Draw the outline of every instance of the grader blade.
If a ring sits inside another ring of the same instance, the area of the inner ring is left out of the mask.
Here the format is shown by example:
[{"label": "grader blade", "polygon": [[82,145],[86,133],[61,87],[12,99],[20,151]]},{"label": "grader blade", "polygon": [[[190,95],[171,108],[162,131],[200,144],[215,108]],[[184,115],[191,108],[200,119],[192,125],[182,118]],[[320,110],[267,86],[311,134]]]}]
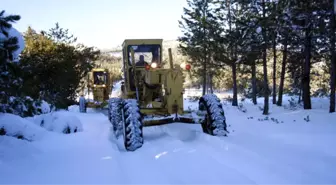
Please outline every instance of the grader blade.
[{"label": "grader blade", "polygon": [[191,117],[181,116],[175,117],[177,116],[172,116],[168,117],[150,118],[145,118],[143,122],[143,126],[146,127],[152,126],[156,126],[168,124],[175,123],[185,123],[192,124],[196,123],[194,119]]}]

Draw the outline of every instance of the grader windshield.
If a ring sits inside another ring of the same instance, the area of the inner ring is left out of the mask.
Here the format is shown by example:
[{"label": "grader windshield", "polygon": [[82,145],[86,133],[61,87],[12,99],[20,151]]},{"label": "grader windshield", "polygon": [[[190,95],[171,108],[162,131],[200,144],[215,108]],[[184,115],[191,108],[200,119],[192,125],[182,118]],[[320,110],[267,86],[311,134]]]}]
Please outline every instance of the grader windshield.
[{"label": "grader windshield", "polygon": [[107,81],[107,73],[102,71],[97,71],[93,73],[94,81],[94,85],[106,85]]},{"label": "grader windshield", "polygon": [[139,65],[136,65],[140,67],[145,67],[145,64],[152,65],[150,64],[155,63],[159,65],[161,63],[160,59],[161,59],[160,55],[161,53],[161,49],[160,45],[129,45],[128,48],[128,57],[129,65],[132,65],[131,48],[133,48],[134,52],[135,63]]}]

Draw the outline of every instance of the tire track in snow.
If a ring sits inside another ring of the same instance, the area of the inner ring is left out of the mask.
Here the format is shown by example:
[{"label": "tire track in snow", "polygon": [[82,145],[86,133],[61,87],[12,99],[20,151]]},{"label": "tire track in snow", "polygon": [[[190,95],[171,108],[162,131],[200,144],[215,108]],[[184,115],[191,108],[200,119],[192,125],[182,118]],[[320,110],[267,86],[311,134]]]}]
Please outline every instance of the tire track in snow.
[{"label": "tire track in snow", "polygon": [[[218,184],[227,183],[237,183],[250,184],[254,182],[243,174],[231,169],[229,166],[221,164],[219,166],[218,162],[222,162],[218,158],[211,155],[205,150],[204,144],[195,143],[194,140],[204,133],[196,132],[177,123],[169,125],[161,126],[163,133],[168,134],[170,141],[167,140],[163,142],[169,142],[179,145],[177,146],[172,145],[172,148],[166,147],[166,150],[168,150],[166,157],[165,156],[162,158],[169,158],[169,155],[176,155],[172,159],[166,160],[167,164],[163,163],[162,167],[165,165],[173,169],[180,169],[183,173],[183,177],[179,177],[185,179],[184,183],[214,183]],[[160,144],[166,146],[162,143],[159,142],[154,145]],[[227,178],[223,178],[223,172]],[[179,147],[179,149],[174,149],[174,147]]]},{"label": "tire track in snow", "polygon": [[[186,133],[189,131],[194,133],[194,138],[184,143],[187,145],[194,146],[196,150],[201,150],[201,155],[206,156],[207,156],[207,161],[209,161],[212,166],[216,166],[218,163],[222,166],[218,167],[220,168],[219,172],[220,172],[219,176],[223,178],[223,172],[224,168],[226,170],[225,175],[224,177],[228,177],[225,179],[226,183],[230,183],[237,184],[235,183],[251,184],[255,184],[255,182],[243,173],[239,172],[241,171],[236,170],[227,164],[227,159],[223,159],[223,155],[218,152],[216,148],[210,147],[209,143],[204,140],[206,138],[203,136],[208,136],[201,131],[201,126],[195,125],[183,125]],[[210,161],[209,158],[213,160],[214,161]]]},{"label": "tire track in snow", "polygon": [[[249,180],[248,184],[271,183],[271,181],[265,181],[263,177],[268,175],[267,179],[274,174],[269,174],[271,170],[272,165],[262,162],[263,161],[260,157],[243,150],[236,146],[226,143],[226,149],[222,149],[223,145],[219,145],[215,146],[216,144],[207,140],[206,136],[200,138],[197,142],[204,147],[206,155],[213,158],[220,163],[235,172],[239,174],[243,177]],[[258,170],[261,175],[255,174]],[[256,177],[262,177],[262,179],[256,179]],[[279,182],[278,180],[273,182]],[[271,177],[274,179],[275,177]],[[209,136],[212,137],[214,136]]]},{"label": "tire track in snow", "polygon": [[158,150],[163,149],[154,144],[146,140],[146,136],[153,133],[147,133],[147,128],[145,128],[144,131],[145,142],[143,146],[135,151],[131,152],[126,151],[123,145],[123,136],[117,139],[114,136],[113,143],[115,144],[115,148],[118,153],[118,161],[120,161],[120,166],[127,174],[126,183],[133,184],[164,184],[171,183],[176,184],[181,182],[173,176],[168,175],[170,171],[168,171],[157,163],[156,158],[157,154],[153,154],[155,148]]},{"label": "tire track in snow", "polygon": [[118,151],[114,145],[110,141],[111,137],[110,133],[111,125],[108,120],[107,117],[102,114],[92,113],[89,113],[78,116],[82,121],[84,129],[84,132],[87,132],[89,140],[92,140],[86,142],[92,142],[95,148],[90,148],[87,150],[97,150],[96,155],[100,157],[102,164],[97,169],[94,173],[101,173],[105,174],[101,177],[99,177],[96,179],[105,183],[125,183],[125,175],[127,175],[127,171],[124,171],[121,164],[119,160],[119,155]]},{"label": "tire track in snow", "polygon": [[[197,138],[192,141],[191,146],[199,145],[199,147],[204,149],[204,154],[212,158],[228,168],[229,168],[236,172],[250,181],[249,183],[268,183],[281,182],[285,183],[288,182],[283,180],[287,178],[282,178],[278,173],[274,173],[274,167],[278,165],[276,162],[268,160],[254,151],[249,150],[232,142],[230,137],[223,138],[212,136],[205,134],[197,129],[186,126],[186,130],[187,129],[197,132]],[[288,170],[296,174],[300,174],[300,171],[287,166],[287,168],[281,166],[280,168],[286,168],[281,170],[275,170],[281,174],[285,173],[286,175],[291,174]]]},{"label": "tire track in snow", "polygon": [[[239,137],[235,138],[235,145],[242,147],[246,150],[258,155],[265,160],[271,163],[276,165],[281,171],[289,177],[296,173],[295,177],[299,176],[301,177],[297,179],[298,183],[310,183],[323,184],[328,183],[331,181],[336,182],[336,178],[333,173],[328,173],[329,171],[333,171],[334,167],[336,164],[336,157],[325,154],[327,153],[320,152],[304,146],[293,145],[284,143],[279,140],[268,137],[263,138],[257,135],[250,133],[244,133],[246,139],[241,139],[244,137]],[[255,144],[257,143],[261,145],[256,145],[252,147],[251,143]],[[311,161],[308,163],[305,161]],[[292,173],[288,172],[292,170]],[[250,143],[245,143],[248,141]]]},{"label": "tire track in snow", "polygon": [[[222,178],[223,174],[223,168],[217,164],[217,161],[203,154],[202,150],[199,150],[197,147],[189,146],[185,143],[187,138],[181,138],[181,135],[175,134],[176,130],[161,126],[159,127],[148,127],[144,129],[144,135],[145,141],[144,146],[134,152],[130,152],[120,151],[120,155],[118,158],[121,162],[124,169],[123,171],[127,171],[132,177],[127,183],[154,183],[158,184],[165,183],[163,184],[171,183],[175,184],[196,183],[222,183],[226,180]],[[144,174],[138,171],[143,170],[149,174]],[[213,170],[213,166],[219,167]],[[128,167],[124,167],[131,164],[134,164]],[[139,169],[138,167],[145,167]]]},{"label": "tire track in snow", "polygon": [[[251,150],[252,147],[243,146],[243,145],[235,143],[231,138],[217,138],[213,137],[210,144],[209,139],[201,139],[205,141],[205,145],[211,148],[211,154],[215,154],[222,157],[226,155],[233,163],[229,163],[231,167],[246,174],[259,183],[305,183],[312,182],[311,176],[315,174],[308,174],[300,168],[296,168],[293,166],[285,162],[279,162],[279,160],[274,159],[268,155],[262,152],[255,150]],[[211,136],[204,136],[209,138],[213,136]],[[267,145],[262,147],[267,148]],[[227,149],[223,149],[224,146]],[[239,164],[238,167],[235,165]]]}]

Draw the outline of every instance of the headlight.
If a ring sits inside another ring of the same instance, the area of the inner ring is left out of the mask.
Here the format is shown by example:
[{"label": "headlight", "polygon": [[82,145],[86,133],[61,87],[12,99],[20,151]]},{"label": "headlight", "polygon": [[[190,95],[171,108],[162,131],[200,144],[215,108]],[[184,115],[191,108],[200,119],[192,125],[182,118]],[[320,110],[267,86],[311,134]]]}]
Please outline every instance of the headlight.
[{"label": "headlight", "polygon": [[153,62],[151,65],[151,68],[157,68],[157,63]]},{"label": "headlight", "polygon": [[182,69],[189,70],[191,69],[191,65],[183,62],[183,64],[182,62],[180,66]]},{"label": "headlight", "polygon": [[186,65],[186,63],[184,62],[180,64],[180,67],[183,69],[185,69]]},{"label": "headlight", "polygon": [[104,85],[103,83],[103,87],[106,87],[105,83]]},{"label": "headlight", "polygon": [[94,87],[96,87],[96,84],[94,84]]},{"label": "headlight", "polygon": [[190,70],[191,69],[191,65],[190,64],[186,64],[185,68],[186,70]]}]

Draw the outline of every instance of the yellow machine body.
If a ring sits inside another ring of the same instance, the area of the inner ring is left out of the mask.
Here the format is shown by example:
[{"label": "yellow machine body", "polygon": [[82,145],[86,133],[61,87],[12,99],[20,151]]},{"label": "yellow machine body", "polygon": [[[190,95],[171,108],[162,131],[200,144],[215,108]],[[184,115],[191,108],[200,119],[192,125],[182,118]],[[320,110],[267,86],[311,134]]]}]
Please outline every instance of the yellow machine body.
[{"label": "yellow machine body", "polygon": [[[140,105],[140,112],[146,115],[151,115],[168,116],[173,114],[178,115],[184,115],[183,102],[183,81],[184,83],[183,69],[178,66],[174,67],[171,53],[171,49],[168,49],[169,55],[170,68],[163,68],[162,59],[162,39],[135,39],[133,40],[125,40],[122,46],[123,48],[123,77],[124,81],[122,83],[122,98],[127,99],[137,99]],[[144,54],[147,64],[139,66],[137,64],[138,61],[137,54],[140,56]],[[161,124],[165,122],[161,120],[159,121],[145,121],[144,125],[147,126]]]},{"label": "yellow machine body", "polygon": [[111,84],[112,79],[110,79],[109,71],[107,69],[99,68],[93,68],[90,73],[89,71],[88,78],[88,93],[92,92],[93,96],[93,102],[91,101],[87,102],[87,107],[96,108],[102,107],[102,106],[106,105],[109,98],[109,96],[111,92]]},{"label": "yellow machine body", "polygon": [[127,151],[135,151],[144,144],[143,127],[149,126],[160,125],[177,122],[197,124],[199,123],[202,128],[203,132],[212,135],[218,135],[225,136],[227,132],[225,117],[220,100],[215,94],[210,94],[202,96],[199,101],[199,110],[185,112],[183,104],[184,100],[183,96],[184,92],[183,86],[184,80],[183,70],[190,70],[191,66],[188,64],[182,65],[174,65],[173,62],[171,48],[168,49],[169,59],[169,67],[164,69],[162,61],[162,39],[130,39],[124,41],[122,46],[123,58],[123,80],[121,83],[121,92],[120,97],[114,97],[109,100],[108,109],[108,118],[112,124],[112,127],[116,137],[122,136],[124,140],[124,146]]}]

